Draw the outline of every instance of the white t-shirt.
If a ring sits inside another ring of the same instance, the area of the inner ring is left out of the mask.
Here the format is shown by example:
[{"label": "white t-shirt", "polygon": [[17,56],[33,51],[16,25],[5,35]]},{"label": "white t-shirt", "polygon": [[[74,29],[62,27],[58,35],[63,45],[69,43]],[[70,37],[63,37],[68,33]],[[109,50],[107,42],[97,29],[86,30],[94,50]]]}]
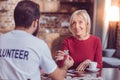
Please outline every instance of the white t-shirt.
[{"label": "white t-shirt", "polygon": [[53,59],[52,58],[50,51],[47,45],[44,41],[37,38],[31,35],[24,31],[20,30],[14,30],[12,31],[7,33],[0,36],[0,80],[29,80],[27,79],[34,80],[41,80],[40,77],[40,68],[42,68],[48,74],[53,72],[57,67],[57,66]]}]

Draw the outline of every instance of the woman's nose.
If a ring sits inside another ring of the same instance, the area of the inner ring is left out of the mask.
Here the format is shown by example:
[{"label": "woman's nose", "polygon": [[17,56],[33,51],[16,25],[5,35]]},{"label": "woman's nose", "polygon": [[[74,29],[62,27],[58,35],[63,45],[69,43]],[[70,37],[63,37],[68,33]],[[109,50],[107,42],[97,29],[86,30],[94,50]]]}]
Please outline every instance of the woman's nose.
[{"label": "woman's nose", "polygon": [[76,29],[80,28],[80,26],[77,22],[75,26]]}]

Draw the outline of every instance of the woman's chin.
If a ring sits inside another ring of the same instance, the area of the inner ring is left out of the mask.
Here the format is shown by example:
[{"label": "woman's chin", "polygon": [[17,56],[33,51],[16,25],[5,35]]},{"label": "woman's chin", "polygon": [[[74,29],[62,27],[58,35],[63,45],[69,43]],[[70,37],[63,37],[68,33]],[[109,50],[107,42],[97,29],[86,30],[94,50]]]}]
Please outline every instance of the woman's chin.
[{"label": "woman's chin", "polygon": [[78,36],[81,36],[83,34],[78,33],[74,35]]}]

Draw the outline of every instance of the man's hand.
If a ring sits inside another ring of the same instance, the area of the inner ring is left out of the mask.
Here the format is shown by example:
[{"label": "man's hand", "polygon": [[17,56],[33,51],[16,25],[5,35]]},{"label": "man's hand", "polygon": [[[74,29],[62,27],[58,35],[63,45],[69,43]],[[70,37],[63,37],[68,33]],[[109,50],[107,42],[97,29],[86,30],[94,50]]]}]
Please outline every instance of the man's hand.
[{"label": "man's hand", "polygon": [[[63,66],[58,66],[60,67],[56,69],[53,73],[49,74],[52,78],[52,80],[63,80],[66,75],[68,68],[71,68],[69,67],[73,66],[74,62],[72,58],[72,57],[67,54],[64,53],[64,51],[58,51],[56,57],[55,55],[56,60],[55,58],[56,62],[60,62],[58,61],[64,60],[62,65]],[[65,61],[64,59],[64,55],[65,57],[66,55],[65,59]],[[59,73],[59,74],[58,75],[58,73]]]},{"label": "man's hand", "polygon": [[56,54],[55,58],[56,61],[63,60],[64,59],[64,55],[65,55],[64,51],[59,51],[61,50],[57,51],[57,56]]},{"label": "man's hand", "polygon": [[60,67],[64,67],[67,66],[65,67],[70,68],[72,65],[73,67],[74,61],[70,55],[64,53],[64,51],[58,51],[56,57],[55,55],[56,60],[55,58],[56,62],[60,62],[59,66],[60,64]]},{"label": "man's hand", "polygon": [[67,55],[66,54],[66,59],[64,63],[64,66],[67,66],[65,67],[70,68],[72,65],[73,67],[74,62],[73,58],[71,56]]}]

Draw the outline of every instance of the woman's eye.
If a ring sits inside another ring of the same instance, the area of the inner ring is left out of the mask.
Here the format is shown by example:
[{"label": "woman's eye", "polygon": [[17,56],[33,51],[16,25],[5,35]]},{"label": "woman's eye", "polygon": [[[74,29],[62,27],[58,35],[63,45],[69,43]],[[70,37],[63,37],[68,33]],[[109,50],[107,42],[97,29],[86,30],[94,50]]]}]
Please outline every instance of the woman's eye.
[{"label": "woman's eye", "polygon": [[73,23],[70,25],[74,26],[75,24],[75,22],[71,22]]}]

